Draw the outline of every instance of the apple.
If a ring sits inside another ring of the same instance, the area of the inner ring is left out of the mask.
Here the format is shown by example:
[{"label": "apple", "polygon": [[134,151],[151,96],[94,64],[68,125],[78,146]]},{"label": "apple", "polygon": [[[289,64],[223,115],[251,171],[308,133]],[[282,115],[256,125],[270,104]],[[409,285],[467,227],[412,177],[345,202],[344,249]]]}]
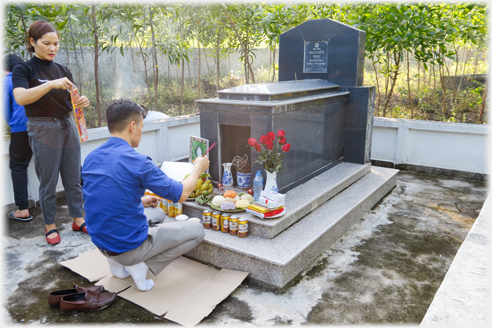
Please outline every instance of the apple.
[{"label": "apple", "polygon": [[254,194],[252,189],[249,189],[248,192],[252,197]]}]

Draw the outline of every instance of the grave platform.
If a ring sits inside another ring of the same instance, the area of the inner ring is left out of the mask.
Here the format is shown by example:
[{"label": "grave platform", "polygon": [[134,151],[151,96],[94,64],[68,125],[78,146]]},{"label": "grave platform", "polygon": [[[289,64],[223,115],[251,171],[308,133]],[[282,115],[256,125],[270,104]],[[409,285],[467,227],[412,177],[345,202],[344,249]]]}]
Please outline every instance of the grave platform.
[{"label": "grave platform", "polygon": [[[282,288],[297,275],[301,272],[325,249],[339,238],[358,220],[390,191],[396,184],[396,175],[398,170],[363,165],[363,169],[359,171],[361,177],[345,188],[341,187],[336,194],[323,203],[314,200],[306,203],[302,209],[296,209],[300,212],[307,211],[307,215],[298,219],[272,238],[265,238],[251,233],[247,238],[242,238],[218,231],[207,229],[204,240],[199,246],[186,254],[187,257],[218,267],[250,272],[249,277],[276,288]],[[185,214],[197,216],[187,211],[197,207],[184,203],[183,210]],[[265,226],[275,226],[274,220],[280,221],[282,217],[277,219],[259,220],[265,222]],[[292,196],[302,185],[290,191]],[[318,181],[314,190],[319,190],[320,185]],[[258,222],[254,222],[252,226],[261,226]],[[370,172],[362,174],[369,166]],[[175,221],[171,217],[165,221]],[[286,203],[287,214],[290,209]],[[335,172],[330,170],[330,175]]]},{"label": "grave platform", "polygon": [[[244,212],[237,213],[243,218],[248,219],[249,225],[249,233],[263,238],[271,239],[276,236],[319,206],[359,179],[371,171],[370,164],[341,163],[332,169],[317,176],[289,191],[285,193],[286,197],[285,214],[278,218],[274,219],[261,219],[251,214]],[[203,210],[211,208],[208,206],[203,206],[193,201],[188,201],[183,204],[183,213],[191,217],[202,217]],[[234,188],[226,188],[233,189],[239,192],[239,190]]]}]

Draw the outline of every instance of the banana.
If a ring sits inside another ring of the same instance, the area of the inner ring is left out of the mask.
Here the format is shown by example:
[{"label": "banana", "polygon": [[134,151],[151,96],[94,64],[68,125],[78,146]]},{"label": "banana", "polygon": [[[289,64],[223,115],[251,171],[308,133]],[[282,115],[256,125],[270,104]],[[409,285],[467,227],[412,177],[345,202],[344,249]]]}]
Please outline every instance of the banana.
[{"label": "banana", "polygon": [[194,191],[196,191],[201,188],[202,184],[202,179],[198,179],[196,185],[194,189]]}]

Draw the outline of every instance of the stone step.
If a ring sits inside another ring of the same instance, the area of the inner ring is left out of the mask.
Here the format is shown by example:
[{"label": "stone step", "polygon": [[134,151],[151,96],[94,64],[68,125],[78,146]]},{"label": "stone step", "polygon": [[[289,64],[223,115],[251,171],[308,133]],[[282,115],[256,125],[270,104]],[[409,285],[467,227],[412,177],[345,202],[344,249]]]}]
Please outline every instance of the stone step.
[{"label": "stone step", "polygon": [[[357,164],[344,162],[296,187],[286,193],[286,213],[279,218],[269,219],[261,219],[251,214],[244,212],[237,212],[240,217],[248,219],[250,234],[264,238],[269,239],[273,238],[333,197],[362,177],[370,172],[371,168],[370,164]],[[191,217],[202,217],[202,213],[204,209],[210,209],[210,206],[202,206],[193,201],[188,201],[183,204],[183,213]]]},{"label": "stone step", "polygon": [[249,277],[277,288],[282,288],[298,274],[328,247],[338,239],[358,220],[392,189],[396,184],[396,175],[399,170],[377,167],[372,167],[370,172],[346,189],[341,192],[305,217],[272,239],[268,239],[253,235],[242,238],[218,231],[207,229],[204,241],[196,248],[186,254],[187,257],[218,267],[250,272]]}]

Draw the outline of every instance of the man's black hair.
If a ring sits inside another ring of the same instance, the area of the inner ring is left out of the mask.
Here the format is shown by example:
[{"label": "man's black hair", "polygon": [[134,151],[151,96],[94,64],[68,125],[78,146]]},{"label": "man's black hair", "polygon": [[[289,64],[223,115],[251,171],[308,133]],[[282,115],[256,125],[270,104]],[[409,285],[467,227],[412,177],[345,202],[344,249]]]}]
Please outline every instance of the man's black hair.
[{"label": "man's black hair", "polygon": [[3,61],[5,71],[12,72],[14,67],[18,64],[23,63],[24,61],[24,59],[14,54],[9,54],[5,56],[4,57],[4,63]]},{"label": "man's black hair", "polygon": [[146,117],[145,110],[139,105],[133,101],[129,99],[117,99],[111,101],[108,106],[106,112],[106,119],[110,133],[113,132],[120,132],[124,130],[127,126],[129,122],[133,121],[140,122],[141,119]]}]

